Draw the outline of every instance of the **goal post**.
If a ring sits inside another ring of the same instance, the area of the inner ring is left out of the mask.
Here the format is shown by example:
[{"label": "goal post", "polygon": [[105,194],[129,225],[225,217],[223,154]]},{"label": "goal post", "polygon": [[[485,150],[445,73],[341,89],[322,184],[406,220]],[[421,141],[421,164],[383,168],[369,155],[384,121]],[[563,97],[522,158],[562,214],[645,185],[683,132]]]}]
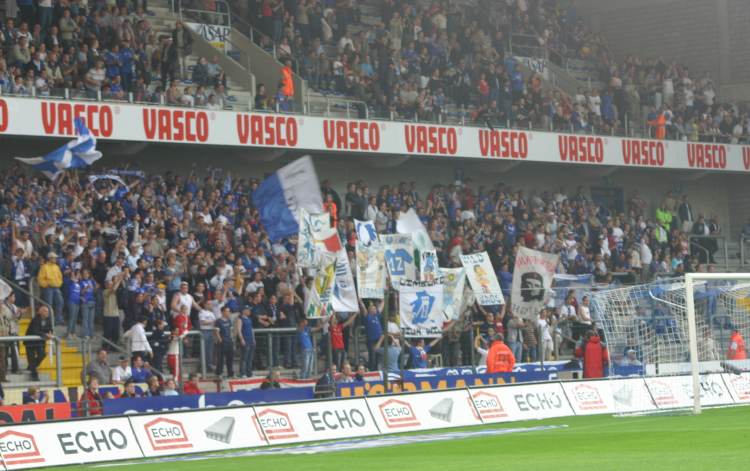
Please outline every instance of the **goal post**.
[{"label": "goal post", "polygon": [[667,413],[681,411],[699,414],[703,408],[750,401],[750,360],[742,360],[745,355],[737,355],[735,346],[750,338],[750,273],[692,273],[681,277],[661,278],[635,285],[598,287],[588,292],[595,330],[607,347],[610,359],[608,370],[616,413],[629,415],[633,413]]},{"label": "goal post", "polygon": [[693,394],[693,414],[701,414],[700,358],[698,351],[697,324],[695,308],[695,299],[694,295],[696,282],[703,281],[750,281],[750,273],[688,273],[684,275],[686,297],[685,295],[689,346]]}]

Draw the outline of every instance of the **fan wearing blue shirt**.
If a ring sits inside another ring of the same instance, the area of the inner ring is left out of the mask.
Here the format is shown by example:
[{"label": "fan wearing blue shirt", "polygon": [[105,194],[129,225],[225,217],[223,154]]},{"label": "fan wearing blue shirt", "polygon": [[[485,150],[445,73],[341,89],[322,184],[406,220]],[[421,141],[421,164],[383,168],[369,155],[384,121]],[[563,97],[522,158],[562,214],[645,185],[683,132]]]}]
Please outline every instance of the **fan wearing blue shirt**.
[{"label": "fan wearing blue shirt", "polygon": [[383,335],[382,320],[383,300],[378,303],[372,300],[367,308],[360,299],[360,309],[363,316],[363,321],[367,340],[368,358],[368,366],[371,371],[377,370],[376,346],[375,345]]},{"label": "fan wearing blue shirt", "polygon": [[410,368],[429,368],[429,362],[428,355],[431,350],[442,338],[436,338],[426,345],[425,340],[421,338],[417,340],[415,345],[411,345],[408,341],[404,341],[410,350]]}]

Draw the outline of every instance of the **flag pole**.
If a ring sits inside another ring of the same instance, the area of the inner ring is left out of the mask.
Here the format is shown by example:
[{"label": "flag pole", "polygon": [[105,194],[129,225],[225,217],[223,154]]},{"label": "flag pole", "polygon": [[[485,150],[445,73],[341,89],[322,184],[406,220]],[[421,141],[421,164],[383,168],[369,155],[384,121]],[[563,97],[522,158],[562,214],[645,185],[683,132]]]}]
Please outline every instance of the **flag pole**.
[{"label": "flag pole", "polygon": [[384,334],[383,351],[383,375],[384,393],[388,394],[388,387],[389,383],[388,379],[388,361],[389,351],[388,324],[389,302],[389,297],[390,289],[386,289],[384,292],[383,309],[381,322]]}]

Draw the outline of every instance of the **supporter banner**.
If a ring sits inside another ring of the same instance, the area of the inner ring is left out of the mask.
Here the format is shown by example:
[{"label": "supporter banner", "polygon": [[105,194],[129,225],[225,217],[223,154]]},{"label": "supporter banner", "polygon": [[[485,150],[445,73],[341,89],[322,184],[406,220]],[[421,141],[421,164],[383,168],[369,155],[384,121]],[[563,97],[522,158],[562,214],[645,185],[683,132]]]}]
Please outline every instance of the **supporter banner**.
[{"label": "supporter banner", "polygon": [[430,124],[332,119],[321,117],[148,106],[126,104],[81,102],[4,97],[0,101],[0,134],[29,136],[70,137],[75,135],[73,121],[75,117],[83,117],[92,134],[99,139],[138,142],[163,142],[225,146],[243,146],[330,152],[349,152],[391,155],[438,156],[456,158],[476,158],[521,162],[527,161],[596,166],[607,165],[624,167],[684,169],[688,170],[750,172],[750,146],[622,138],[611,136],[574,135],[516,130],[434,125]]},{"label": "supporter banner", "polygon": [[[653,399],[659,409],[680,408],[693,407],[693,393],[692,376],[673,376],[667,377],[645,378],[646,383]],[[700,385],[701,405],[706,406],[729,404],[734,402],[720,374],[709,374],[700,376]]]},{"label": "supporter banner", "polygon": [[335,274],[332,297],[332,307],[335,312],[359,312],[359,307],[356,289],[348,256],[345,248],[341,247],[336,253]]},{"label": "supporter banner", "polygon": [[468,397],[467,390],[453,390],[449,391],[422,393],[387,397],[371,396],[367,397],[367,402],[382,434],[452,427],[477,425],[482,423]]},{"label": "supporter banner", "polygon": [[464,268],[440,268],[439,271],[444,281],[443,298],[443,312],[447,320],[455,320],[459,318],[463,309],[464,291],[466,275]]},{"label": "supporter banner", "polygon": [[474,253],[476,254],[461,255],[462,264],[477,301],[481,305],[500,305],[505,303],[501,289],[495,273],[486,252]]},{"label": "supporter banner", "polygon": [[398,287],[401,279],[404,278],[412,280],[416,278],[416,271],[414,255],[414,247],[412,239],[410,235],[391,234],[385,235],[381,234],[379,237],[384,249],[384,258],[393,287]]},{"label": "supporter banner", "polygon": [[186,22],[185,25],[203,38],[215,48],[225,53],[231,50],[231,44],[229,41],[231,34],[231,27],[220,25]]},{"label": "supporter banner", "polygon": [[415,248],[421,251],[432,250],[436,250],[427,231],[419,217],[412,207],[405,213],[400,213],[397,222],[397,232],[400,234],[409,234],[413,240]]},{"label": "supporter banner", "polygon": [[252,407],[233,408],[153,415],[132,415],[129,419],[145,457],[214,451],[256,447],[267,444],[263,433],[257,425],[255,413]]},{"label": "supporter banner", "polygon": [[[479,413],[485,422],[497,422],[549,418],[575,415],[567,399],[560,383],[537,383],[526,385],[512,385],[488,388],[472,389],[473,398],[476,405],[476,392],[483,392],[492,395],[497,399],[499,407],[494,408],[491,402],[487,406],[488,410],[480,408]],[[483,396],[489,399],[491,396]]]},{"label": "supporter banner", "polygon": [[549,67],[548,60],[541,58],[527,57],[515,56],[514,59],[519,62],[526,66],[532,72],[540,75],[546,80],[550,80],[549,71]]},{"label": "supporter banner", "polygon": [[0,407],[0,424],[8,424],[30,422],[40,422],[50,420],[66,419],[71,417],[71,410],[70,403],[66,402],[62,403],[54,403],[36,404],[14,405]]},{"label": "supporter banner", "polygon": [[45,423],[7,426],[0,429],[0,454],[6,470],[23,469],[139,458],[143,456],[140,450],[127,418],[111,418],[109,419],[86,420],[71,422],[65,426],[55,423]]},{"label": "supporter banner", "polygon": [[298,237],[297,265],[304,268],[311,268],[316,267],[320,263],[319,256],[316,251],[315,239],[314,234],[320,233],[325,229],[330,227],[330,215],[327,213],[310,213],[303,208],[299,208],[300,229]]},{"label": "supporter banner", "polygon": [[435,250],[425,250],[420,252],[420,281],[434,281],[439,275],[439,269],[437,255]]},{"label": "supporter banner", "polygon": [[551,288],[553,278],[559,259],[559,255],[551,254],[520,247],[516,256],[511,293],[512,313],[523,318],[536,320],[540,311],[543,307]]},{"label": "supporter banner", "polygon": [[313,387],[304,387],[284,389],[252,390],[243,390],[235,392],[211,393],[200,395],[161,396],[144,398],[103,399],[104,415],[112,415],[133,414],[145,412],[151,412],[168,411],[239,405],[247,405],[261,403],[313,399]]},{"label": "supporter banner", "polygon": [[385,262],[383,249],[380,243],[376,242],[370,244],[369,246],[358,240],[356,244],[357,277],[357,286],[360,299],[383,299],[384,295],[385,281]]},{"label": "supporter banner", "polygon": [[331,305],[336,268],[335,259],[331,259],[330,254],[325,254],[322,267],[318,269],[315,275],[312,288],[305,307],[305,316],[309,319],[328,317],[333,313],[333,309]]},{"label": "supporter banner", "polygon": [[378,435],[379,431],[364,399],[332,400],[330,401],[255,407],[259,426],[270,445],[288,443],[295,443],[311,441],[360,437],[365,436]]},{"label": "supporter banner", "polygon": [[399,288],[399,309],[402,333],[406,337],[442,337],[442,325],[445,319],[443,312],[443,290],[442,279],[431,281],[416,281],[401,278]]}]

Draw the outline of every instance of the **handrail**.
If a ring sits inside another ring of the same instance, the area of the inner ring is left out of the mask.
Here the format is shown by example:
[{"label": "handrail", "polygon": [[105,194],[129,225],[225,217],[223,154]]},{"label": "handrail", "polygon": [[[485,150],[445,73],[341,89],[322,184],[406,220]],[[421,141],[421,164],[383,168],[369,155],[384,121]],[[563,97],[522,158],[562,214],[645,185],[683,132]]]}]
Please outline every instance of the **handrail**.
[{"label": "handrail", "polygon": [[50,312],[50,320],[53,330],[55,326],[55,314],[52,307],[42,299],[34,295],[32,291],[33,286],[36,281],[36,277],[32,276],[29,280],[29,289],[22,287],[5,276],[0,276],[0,279],[12,287],[26,294],[29,298],[31,313],[32,317],[36,312],[35,303],[37,302],[47,307]]},{"label": "handrail", "polygon": [[750,235],[746,235],[744,233],[740,235],[739,246],[740,244],[740,266],[743,267],[746,265],[745,260],[745,245],[749,240],[750,242]]},{"label": "handrail", "polygon": [[705,254],[706,258],[706,265],[709,265],[710,258],[710,254],[708,250],[697,242],[694,242],[689,236],[688,241],[690,246],[698,248],[699,250]]},{"label": "handrail", "polygon": [[49,341],[53,342],[55,349],[54,356],[55,354],[56,370],[56,386],[61,389],[62,385],[62,352],[60,346],[61,340],[59,337],[53,336],[49,339],[35,335],[24,335],[22,336],[0,336],[0,343],[6,343],[26,341],[40,341],[44,342]]},{"label": "handrail", "polygon": [[[713,239],[717,241],[722,241],[723,248],[724,254],[724,265],[726,270],[729,270],[728,246],[726,240],[726,236],[719,234],[701,235],[693,234],[688,235],[688,240],[692,246],[694,244],[693,240],[702,239]],[[699,245],[700,244],[694,243],[704,249],[705,252],[708,253],[707,262],[710,261],[710,254],[708,250]],[[712,263],[707,263],[708,266]],[[715,265],[719,264],[713,263]]]}]

